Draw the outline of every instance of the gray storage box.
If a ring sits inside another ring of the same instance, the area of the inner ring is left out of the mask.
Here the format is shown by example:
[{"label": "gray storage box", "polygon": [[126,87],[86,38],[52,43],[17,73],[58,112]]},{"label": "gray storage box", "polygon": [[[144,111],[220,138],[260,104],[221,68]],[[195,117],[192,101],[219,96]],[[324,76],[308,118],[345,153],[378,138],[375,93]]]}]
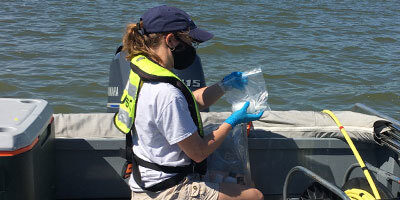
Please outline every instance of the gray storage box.
[{"label": "gray storage box", "polygon": [[54,127],[52,121],[52,110],[46,101],[37,99],[22,99],[0,98],[0,195],[0,200],[18,200],[22,199],[39,200],[54,199],[55,184],[54,179]]}]

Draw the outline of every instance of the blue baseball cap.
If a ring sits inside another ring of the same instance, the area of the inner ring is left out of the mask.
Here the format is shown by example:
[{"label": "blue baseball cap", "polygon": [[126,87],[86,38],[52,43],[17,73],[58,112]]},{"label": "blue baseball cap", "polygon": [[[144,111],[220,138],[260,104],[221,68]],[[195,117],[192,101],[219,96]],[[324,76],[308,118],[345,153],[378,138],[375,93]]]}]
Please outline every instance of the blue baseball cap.
[{"label": "blue baseball cap", "polygon": [[199,42],[204,42],[212,38],[214,35],[206,31],[198,28],[188,14],[182,10],[174,7],[163,5],[164,6],[159,6],[148,9],[142,16],[141,19],[143,22],[143,27],[144,33],[156,33],[171,32],[189,30],[189,35],[195,40]]}]

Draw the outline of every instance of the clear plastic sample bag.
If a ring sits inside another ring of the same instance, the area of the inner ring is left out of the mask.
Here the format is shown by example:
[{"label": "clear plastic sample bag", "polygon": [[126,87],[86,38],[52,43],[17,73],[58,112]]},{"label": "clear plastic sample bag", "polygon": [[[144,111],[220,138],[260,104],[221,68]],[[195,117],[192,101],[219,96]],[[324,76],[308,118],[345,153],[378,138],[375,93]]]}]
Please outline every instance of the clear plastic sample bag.
[{"label": "clear plastic sample bag", "polygon": [[[219,148],[212,154],[208,157],[208,169],[206,179],[213,182],[233,182],[249,186],[252,186],[247,138],[247,128],[246,124],[239,124],[229,133]],[[242,76],[247,78],[247,85],[242,90],[234,89],[226,92],[225,99],[232,104],[232,110],[233,112],[242,108],[245,102],[249,101],[250,105],[247,111],[249,113],[257,113],[263,111],[269,111],[270,109],[267,103],[268,96],[261,68],[256,68],[242,73]],[[268,113],[264,112],[264,115]]]},{"label": "clear plastic sample bag", "polygon": [[249,101],[250,105],[247,111],[249,113],[257,113],[263,110],[268,112],[270,109],[267,103],[268,95],[266,88],[266,86],[261,68],[255,68],[248,71],[243,72],[242,76],[247,78],[247,83],[243,90],[235,89],[226,92],[225,97],[226,101],[232,105],[232,112],[241,109],[245,102]]},{"label": "clear plastic sample bag", "polygon": [[217,183],[226,182],[230,182],[245,185],[252,186],[248,150],[248,146],[247,141],[246,128],[245,124],[239,124],[229,133],[221,145],[215,152],[208,157],[207,164],[208,171],[207,169],[206,181],[217,182]]}]

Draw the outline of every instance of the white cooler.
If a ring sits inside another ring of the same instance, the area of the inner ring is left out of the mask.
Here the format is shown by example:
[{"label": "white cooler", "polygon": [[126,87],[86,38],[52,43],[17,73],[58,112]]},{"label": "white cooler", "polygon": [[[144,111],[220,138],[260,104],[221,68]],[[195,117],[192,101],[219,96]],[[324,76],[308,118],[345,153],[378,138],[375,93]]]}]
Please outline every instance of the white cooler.
[{"label": "white cooler", "polygon": [[54,138],[53,111],[46,101],[38,99],[22,99],[0,98],[0,200],[22,200],[20,199],[39,200],[54,199],[55,190],[54,171],[55,162],[54,149]]}]

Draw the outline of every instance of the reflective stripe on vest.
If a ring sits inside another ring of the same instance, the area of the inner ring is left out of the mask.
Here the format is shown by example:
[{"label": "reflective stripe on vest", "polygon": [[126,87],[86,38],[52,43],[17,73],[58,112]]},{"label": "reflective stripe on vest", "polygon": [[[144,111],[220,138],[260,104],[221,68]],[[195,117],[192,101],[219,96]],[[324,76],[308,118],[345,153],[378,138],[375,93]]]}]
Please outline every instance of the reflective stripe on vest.
[{"label": "reflective stripe on vest", "polygon": [[[188,109],[191,111],[191,115],[198,129],[199,135],[203,137],[204,133],[203,132],[202,122],[200,114],[197,103],[193,95],[188,87],[173,73],[167,69],[158,65],[149,59],[142,55],[132,57],[131,63],[135,66],[140,70],[150,76],[156,81],[163,82],[169,82],[161,80],[164,78],[171,80],[179,81],[183,86],[180,88],[175,85],[174,86],[181,90],[183,94],[190,94],[185,96],[189,106],[194,109]],[[120,106],[119,111],[114,118],[114,122],[117,128],[122,132],[126,134],[130,131],[134,124],[136,109],[137,97],[140,91],[141,85],[143,82],[144,77],[141,77],[131,69],[130,72],[129,79],[121,97],[121,102]]]},{"label": "reflective stripe on vest", "polygon": [[121,97],[121,102],[120,104],[118,113],[116,114],[114,118],[114,122],[117,128],[122,132],[126,134],[131,130],[134,121],[135,113],[135,109],[137,100],[137,96],[139,91],[140,77],[136,74],[131,71],[129,76],[129,80],[128,81]]}]

